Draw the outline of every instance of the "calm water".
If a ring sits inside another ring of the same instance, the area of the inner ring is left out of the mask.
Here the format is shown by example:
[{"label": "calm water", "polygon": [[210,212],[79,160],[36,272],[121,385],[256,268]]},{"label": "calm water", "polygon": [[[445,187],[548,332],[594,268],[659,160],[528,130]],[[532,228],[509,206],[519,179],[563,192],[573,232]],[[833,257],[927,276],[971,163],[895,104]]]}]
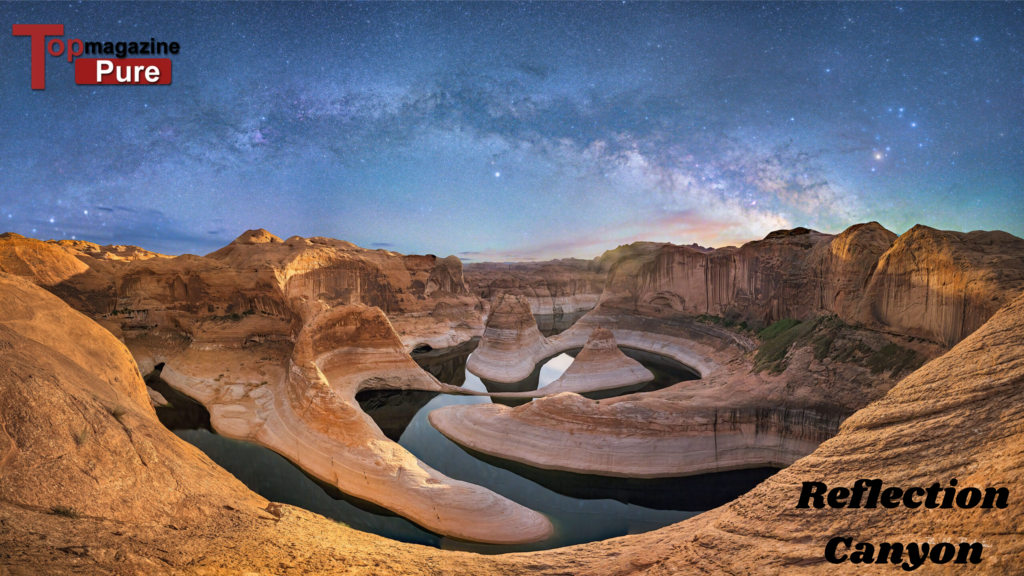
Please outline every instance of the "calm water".
[{"label": "calm water", "polygon": [[[482,486],[548,516],[555,528],[554,536],[544,542],[518,546],[496,546],[461,542],[433,534],[372,504],[346,496],[333,487],[314,480],[272,450],[217,435],[210,430],[208,414],[202,406],[176,392],[157,378],[150,378],[150,385],[163,393],[175,408],[157,410],[162,422],[182,438],[196,446],[250,488],[268,499],[305,508],[359,529],[403,541],[453,549],[492,553],[546,549],[648,531],[672,524],[729,501],[752,488],[774,471],[761,469],[677,479],[631,480],[546,471],[466,451],[435,430],[426,418],[430,411],[446,406],[490,402],[490,398],[448,395],[417,391],[397,392],[362,391],[356,399],[386,434],[430,466],[451,477]],[[477,343],[473,341],[452,349],[436,350],[414,356],[419,364],[443,382],[482,392],[495,387],[466,371],[465,364]],[[670,359],[638,350],[622,349],[654,373],[657,378],[642,389],[653,390],[696,377],[690,370]],[[515,385],[524,390],[547,386],[567,369],[578,349],[545,360],[528,380]],[[545,336],[560,333],[581,315],[568,318],[537,317]]]}]

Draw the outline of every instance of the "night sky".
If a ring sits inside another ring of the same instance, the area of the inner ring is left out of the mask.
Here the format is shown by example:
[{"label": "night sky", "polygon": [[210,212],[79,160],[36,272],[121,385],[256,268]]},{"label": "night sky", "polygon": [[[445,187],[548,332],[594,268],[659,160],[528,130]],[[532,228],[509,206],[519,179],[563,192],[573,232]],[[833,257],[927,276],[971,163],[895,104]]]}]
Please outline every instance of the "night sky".
[{"label": "night sky", "polygon": [[[166,253],[209,253],[250,228],[263,227],[280,236],[327,236],[408,253],[457,254],[466,261],[587,257],[638,239],[722,247],[762,237],[771,230],[803,226],[835,234],[853,223],[876,220],[898,234],[919,223],[950,230],[1000,229],[1024,237],[1024,3],[832,3],[814,4],[542,3],[170,4],[5,4],[0,63],[0,228],[28,236],[138,245]],[[9,32],[11,24],[64,23],[66,41],[179,41],[172,85],[159,87],[77,86],[67,59],[48,57],[46,91],[30,90],[29,39]]]}]

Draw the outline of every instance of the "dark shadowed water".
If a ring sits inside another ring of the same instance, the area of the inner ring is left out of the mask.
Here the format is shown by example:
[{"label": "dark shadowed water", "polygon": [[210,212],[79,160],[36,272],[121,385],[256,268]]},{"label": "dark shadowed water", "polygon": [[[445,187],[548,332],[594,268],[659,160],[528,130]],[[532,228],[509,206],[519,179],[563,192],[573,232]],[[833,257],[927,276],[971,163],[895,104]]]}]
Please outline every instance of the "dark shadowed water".
[{"label": "dark shadowed water", "polygon": [[[675,479],[635,480],[547,471],[466,451],[435,430],[426,418],[430,411],[449,405],[491,402],[487,397],[459,396],[416,391],[365,391],[356,398],[385,434],[432,467],[453,478],[480,485],[547,516],[556,528],[553,537],[540,543],[517,546],[496,546],[461,542],[433,534],[370,503],[349,497],[311,478],[280,455],[256,445],[219,436],[209,429],[209,418],[202,406],[174,391],[157,378],[150,378],[151,386],[163,393],[175,408],[157,410],[162,422],[184,439],[193,444],[253,490],[268,499],[305,508],[356,528],[402,541],[453,549],[492,553],[546,549],[644,532],[666,526],[727,502],[751,489],[775,471],[767,468]],[[466,371],[466,362],[476,345],[475,340],[455,348],[413,355],[419,364],[443,382],[484,392],[493,386]],[[654,373],[655,380],[642,386],[641,391],[656,390],[696,376],[691,370],[669,358],[637,350],[622,349]],[[568,368],[578,350],[572,350],[544,361],[530,378],[512,387],[534,389],[550,384]],[[570,318],[537,317],[545,336],[560,333],[581,315]]]}]

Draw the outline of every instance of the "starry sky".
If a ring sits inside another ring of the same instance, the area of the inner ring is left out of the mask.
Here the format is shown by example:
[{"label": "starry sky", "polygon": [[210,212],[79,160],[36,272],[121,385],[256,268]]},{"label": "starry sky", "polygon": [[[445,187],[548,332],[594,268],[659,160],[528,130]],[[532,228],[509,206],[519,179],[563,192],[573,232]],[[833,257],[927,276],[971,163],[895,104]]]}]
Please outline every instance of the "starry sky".
[{"label": "starry sky", "polygon": [[759,238],[771,230],[803,226],[835,234],[853,223],[876,220],[898,234],[919,223],[950,230],[1000,229],[1024,237],[1024,3],[517,3],[369,3],[270,3],[19,3],[5,5],[0,18],[10,24],[62,23],[66,38],[101,41],[163,40],[180,42],[170,87],[78,86],[67,59],[47,57],[47,89],[30,90],[29,38],[0,34],[0,229],[37,237],[138,245],[168,254],[209,253],[247,229],[263,227],[280,236],[327,236],[406,253],[457,254],[465,261],[590,257],[637,239],[721,247]]}]

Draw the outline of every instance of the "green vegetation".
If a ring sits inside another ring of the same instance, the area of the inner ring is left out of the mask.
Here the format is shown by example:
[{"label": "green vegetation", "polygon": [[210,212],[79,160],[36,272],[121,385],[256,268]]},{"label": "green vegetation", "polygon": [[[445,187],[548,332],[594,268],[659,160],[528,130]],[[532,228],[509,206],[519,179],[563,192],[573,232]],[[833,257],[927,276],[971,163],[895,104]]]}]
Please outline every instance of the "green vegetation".
[{"label": "green vegetation", "polygon": [[124,415],[127,413],[127,409],[121,405],[117,405],[112,409],[111,414],[119,423],[124,424],[123,419]]},{"label": "green vegetation", "polygon": [[788,318],[776,322],[770,326],[758,332],[758,336],[764,341],[769,341],[792,328],[801,323],[798,319]]},{"label": "green vegetation", "polygon": [[905,348],[894,343],[891,343],[866,358],[865,364],[871,369],[872,374],[889,371],[895,376],[905,371],[911,372],[923,365],[924,361],[914,350]]},{"label": "green vegetation", "polygon": [[803,341],[813,332],[816,322],[801,322],[795,319],[783,319],[766,328],[758,333],[763,342],[759,348],[754,360],[754,371],[758,372],[767,369],[772,373],[780,373],[786,369],[785,359],[788,352],[793,345]]},{"label": "green vegetation", "polygon": [[718,316],[704,314],[700,314],[696,319],[696,321],[704,323],[717,324],[723,324],[723,318]]},{"label": "green vegetation", "polygon": [[702,323],[720,325],[726,328],[734,328],[744,331],[750,330],[748,323],[744,321],[737,323],[733,320],[732,320],[718,316],[704,314],[697,316],[696,321]]},{"label": "green vegetation", "polygon": [[88,428],[84,428],[78,432],[73,435],[76,445],[81,446],[85,444],[89,437],[90,433]]},{"label": "green vegetation", "polygon": [[766,369],[773,373],[779,373],[785,370],[790,350],[810,345],[816,360],[856,364],[870,369],[873,375],[889,371],[891,377],[895,378],[902,374],[912,372],[924,364],[924,358],[914,350],[890,342],[878,350],[867,344],[853,327],[847,325],[835,316],[824,316],[805,322],[790,318],[781,320],[757,333],[762,342],[755,355],[754,368],[756,373]]},{"label": "green vegetation", "polygon": [[62,506],[54,506],[51,510],[51,514],[68,518],[73,519],[77,519],[80,517],[80,513],[72,507]]}]

